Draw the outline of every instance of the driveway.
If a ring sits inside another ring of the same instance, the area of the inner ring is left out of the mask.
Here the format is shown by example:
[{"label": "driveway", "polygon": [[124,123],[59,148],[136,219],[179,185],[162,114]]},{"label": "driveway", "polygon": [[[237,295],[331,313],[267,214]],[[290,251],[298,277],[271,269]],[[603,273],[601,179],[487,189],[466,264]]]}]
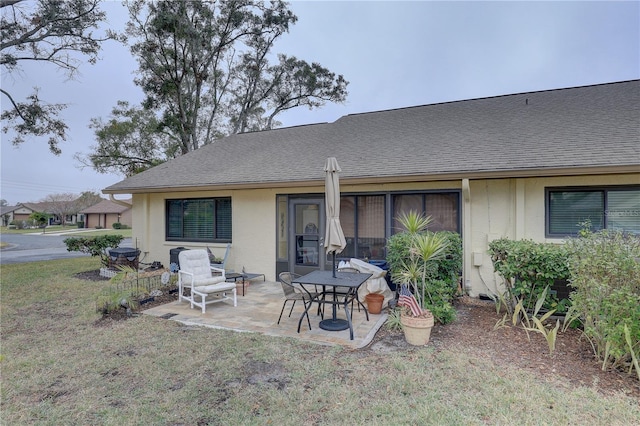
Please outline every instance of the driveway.
[{"label": "driveway", "polygon": [[[71,235],[45,234],[1,234],[0,241],[9,245],[0,250],[0,265],[8,264],[61,259],[68,258],[85,257],[90,255],[78,252],[68,252],[63,241]],[[126,247],[131,246],[132,238],[127,238],[122,241],[121,246]]]}]

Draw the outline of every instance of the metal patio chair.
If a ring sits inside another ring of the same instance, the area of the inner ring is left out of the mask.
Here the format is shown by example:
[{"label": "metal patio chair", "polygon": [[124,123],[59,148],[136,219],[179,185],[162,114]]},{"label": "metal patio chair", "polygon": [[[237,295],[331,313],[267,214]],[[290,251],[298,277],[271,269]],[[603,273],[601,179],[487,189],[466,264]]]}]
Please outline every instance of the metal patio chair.
[{"label": "metal patio chair", "polygon": [[[308,324],[311,330],[311,326],[309,316],[306,308],[312,303],[313,298],[318,296],[316,292],[311,292],[303,286],[294,284],[293,280],[301,275],[289,272],[283,272],[279,274],[279,278],[285,298],[278,321],[279,324],[287,302],[292,301],[292,303],[289,314],[290,318],[296,302],[298,301],[302,301],[304,306]],[[322,315],[319,305],[318,313]]]}]

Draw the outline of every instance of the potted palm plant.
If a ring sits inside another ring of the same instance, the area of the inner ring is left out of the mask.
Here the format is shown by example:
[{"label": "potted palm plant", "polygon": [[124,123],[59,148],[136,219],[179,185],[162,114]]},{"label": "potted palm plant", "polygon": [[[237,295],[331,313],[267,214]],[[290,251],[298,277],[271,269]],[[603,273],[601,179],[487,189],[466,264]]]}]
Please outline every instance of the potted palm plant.
[{"label": "potted palm plant", "polygon": [[447,237],[442,234],[422,231],[426,230],[431,221],[431,217],[411,211],[400,216],[398,220],[405,229],[408,247],[408,258],[400,258],[400,267],[393,278],[397,282],[401,284],[401,289],[398,304],[401,308],[401,314],[400,318],[406,341],[414,345],[425,345],[429,341],[431,330],[434,324],[434,317],[432,313],[427,307],[427,301],[434,302],[434,296],[431,292],[429,284],[430,274],[430,268],[434,268],[434,263],[445,256],[448,245]]}]

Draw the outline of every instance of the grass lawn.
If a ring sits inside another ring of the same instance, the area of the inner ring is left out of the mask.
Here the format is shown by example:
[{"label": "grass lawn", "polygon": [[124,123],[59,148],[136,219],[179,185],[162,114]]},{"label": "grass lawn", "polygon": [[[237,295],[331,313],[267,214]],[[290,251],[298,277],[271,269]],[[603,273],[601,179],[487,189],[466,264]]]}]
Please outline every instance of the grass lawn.
[{"label": "grass lawn", "polygon": [[640,424],[640,402],[625,396],[604,396],[588,387],[570,387],[560,381],[538,382],[529,372],[495,367],[489,359],[470,359],[463,354],[429,346],[386,354],[301,343],[296,340],[186,326],[173,321],[141,316],[118,322],[99,322],[94,303],[99,290],[109,283],[78,280],[73,274],[99,268],[96,258],[72,259],[2,266],[1,274],[1,424],[200,425],[264,424],[281,425],[320,424],[438,425],[511,424],[527,425],[550,424],[594,424],[623,425]]},{"label": "grass lawn", "polygon": [[[124,238],[131,238],[132,234],[132,229],[93,229],[89,228],[80,230],[75,226],[67,226],[63,227],[59,225],[55,225],[49,226],[44,230],[45,233],[59,233],[64,235],[88,237],[104,235],[123,235]],[[36,228],[32,229],[10,229],[7,227],[0,227],[0,234],[27,234],[32,233],[39,234],[43,233],[43,229]]]}]

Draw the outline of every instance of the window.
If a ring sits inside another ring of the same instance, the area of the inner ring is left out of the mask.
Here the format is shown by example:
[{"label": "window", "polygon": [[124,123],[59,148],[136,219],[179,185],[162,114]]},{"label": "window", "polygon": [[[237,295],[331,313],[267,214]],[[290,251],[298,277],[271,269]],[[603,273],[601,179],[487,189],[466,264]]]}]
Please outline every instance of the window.
[{"label": "window", "polygon": [[288,232],[287,201],[288,201],[286,196],[279,195],[276,202],[277,208],[276,216],[277,218],[277,259],[280,261],[286,261],[288,256]]},{"label": "window", "polygon": [[548,188],[546,196],[546,233],[548,237],[559,237],[576,235],[585,221],[589,221],[591,225],[591,230],[612,229],[633,233],[640,234],[640,187],[633,186],[629,187],[577,188]]},{"label": "window", "polygon": [[377,260],[386,258],[386,237],[400,231],[396,218],[399,214],[413,210],[430,215],[433,220],[428,229],[435,231],[447,230],[460,233],[460,191],[441,192],[402,193],[371,195],[359,195],[341,196],[340,220],[347,244],[341,255],[346,258],[350,257],[375,259]]},{"label": "window", "polygon": [[435,193],[418,193],[393,195],[392,230],[392,235],[403,230],[397,219],[402,214],[413,210],[431,217],[432,221],[429,226],[429,230],[434,231],[447,231],[460,232],[460,192],[437,192]]},{"label": "window", "polygon": [[231,198],[213,198],[170,200],[166,200],[166,241],[174,240],[200,242],[231,242],[232,231]]},{"label": "window", "polygon": [[385,195],[363,195],[361,196],[341,196],[341,202],[340,221],[347,244],[340,256],[349,257],[375,259],[385,259]]}]

